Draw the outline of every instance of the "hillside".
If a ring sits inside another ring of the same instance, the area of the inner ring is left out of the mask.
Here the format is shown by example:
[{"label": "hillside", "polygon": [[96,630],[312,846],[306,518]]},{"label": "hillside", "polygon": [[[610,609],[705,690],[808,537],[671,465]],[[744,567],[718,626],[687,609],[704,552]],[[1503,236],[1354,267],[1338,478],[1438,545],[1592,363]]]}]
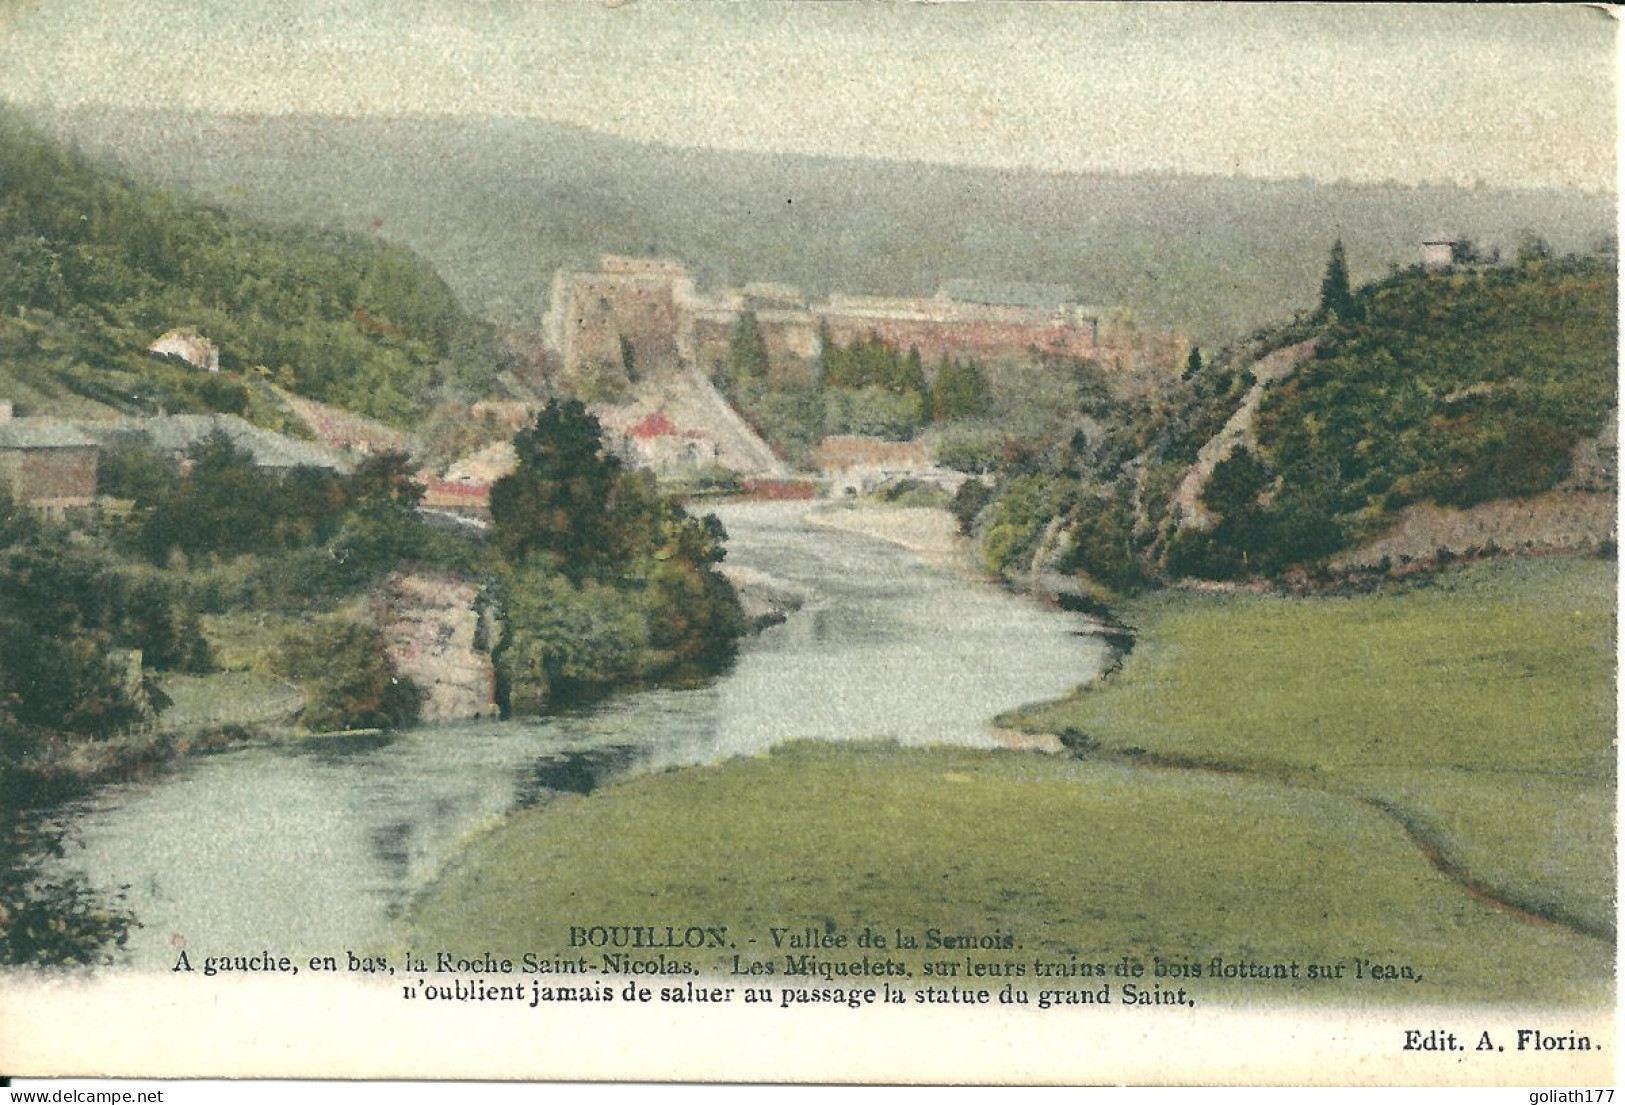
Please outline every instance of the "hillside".
[{"label": "hillside", "polygon": [[1527,229],[1543,234],[1560,251],[1586,248],[1613,228],[1613,197],[1568,191],[1359,185],[1196,177],[1018,173],[934,165],[667,148],[527,119],[269,117],[96,110],[45,117],[41,122],[93,152],[114,154],[141,176],[194,189],[232,210],[368,233],[410,246],[432,261],[466,304],[503,324],[538,327],[556,268],[589,264],[604,252],[682,257],[704,284],[785,281],[818,295],[833,291],[930,294],[949,278],[1066,283],[1095,304],[1127,306],[1149,326],[1187,329],[1205,348],[1223,344],[1312,301],[1326,247],[1337,236],[1350,243],[1350,265],[1357,279],[1372,279],[1417,257],[1420,240],[1443,233],[1510,250]]},{"label": "hillside", "polygon": [[[1602,514],[1574,498],[1611,492],[1616,476],[1616,260],[1612,254],[1558,258],[1532,245],[1513,264],[1406,270],[1357,290],[1344,318],[1303,316],[1228,350],[1189,374],[1177,390],[1138,410],[1121,410],[1105,442],[1057,441],[1046,454],[1006,468],[994,492],[973,492],[958,505],[963,519],[979,533],[986,566],[1010,574],[1059,576],[1085,588],[1123,589],[1169,578],[1256,579],[1327,565],[1387,567],[1382,554],[1346,555],[1358,546],[1389,549],[1389,561],[1429,559],[1441,548],[1455,552],[1513,547],[1595,548],[1611,538],[1587,521]],[[1532,501],[1558,490],[1567,498]]]},{"label": "hillside", "polygon": [[[442,384],[483,391],[498,368],[494,334],[462,309],[454,294],[423,260],[405,247],[330,231],[271,226],[120,175],[43,135],[12,113],[0,113],[0,394],[24,411],[97,417],[125,413],[216,411],[241,414],[274,427],[284,419],[269,383],[403,426],[419,417]],[[173,330],[190,350],[213,350],[219,372],[148,352],[149,346]]]}]

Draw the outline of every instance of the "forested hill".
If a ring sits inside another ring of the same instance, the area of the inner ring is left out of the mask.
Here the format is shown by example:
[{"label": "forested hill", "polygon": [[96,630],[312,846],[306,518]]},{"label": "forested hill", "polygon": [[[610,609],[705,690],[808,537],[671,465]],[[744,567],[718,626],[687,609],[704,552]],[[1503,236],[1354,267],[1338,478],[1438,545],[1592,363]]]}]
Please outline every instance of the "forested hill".
[{"label": "forested hill", "polygon": [[50,116],[48,125],[93,150],[115,153],[142,176],[189,186],[234,209],[370,232],[410,245],[434,262],[467,304],[506,324],[536,325],[556,267],[591,263],[603,252],[674,256],[690,262],[703,282],[787,281],[816,294],[833,290],[931,294],[947,278],[1068,283],[1093,304],[1129,306],[1148,324],[1186,329],[1205,347],[1217,346],[1296,309],[1311,307],[1326,247],[1340,236],[1356,280],[1372,279],[1417,260],[1420,241],[1444,234],[1510,250],[1527,230],[1543,235],[1560,252],[1585,249],[1614,226],[1613,197],[1568,191],[1420,186],[1377,186],[1158,175],[1046,174],[889,162],[669,148],[526,119],[269,117],[94,110]]},{"label": "forested hill", "polygon": [[[1501,499],[1526,499],[1569,484],[1611,496],[1611,457],[1598,471],[1576,472],[1577,449],[1602,433],[1617,405],[1617,258],[1613,253],[1559,258],[1537,241],[1506,265],[1464,264],[1433,273],[1414,268],[1335,297],[1340,309],[1297,319],[1190,369],[1182,386],[1141,409],[1125,412],[1106,440],[1065,439],[1006,468],[988,502],[961,501],[960,515],[979,533],[988,567],[1008,572],[1048,570],[1111,589],[1188,576],[1222,579],[1265,577],[1322,566],[1333,556],[1378,537],[1412,506],[1467,508]],[[1199,484],[1200,516],[1194,519],[1170,502],[1203,448],[1251,394],[1258,416]],[[1291,355],[1297,366],[1264,374],[1264,355],[1276,349]]]},{"label": "forested hill", "polygon": [[[418,418],[442,384],[482,391],[497,368],[495,343],[490,327],[469,315],[429,265],[406,247],[333,231],[275,227],[134,181],[47,137],[14,112],[0,109],[0,395],[30,413],[90,414],[217,410],[274,423],[277,415],[266,382],[401,425]],[[218,375],[146,353],[148,346],[172,328],[197,332],[219,349]]]}]

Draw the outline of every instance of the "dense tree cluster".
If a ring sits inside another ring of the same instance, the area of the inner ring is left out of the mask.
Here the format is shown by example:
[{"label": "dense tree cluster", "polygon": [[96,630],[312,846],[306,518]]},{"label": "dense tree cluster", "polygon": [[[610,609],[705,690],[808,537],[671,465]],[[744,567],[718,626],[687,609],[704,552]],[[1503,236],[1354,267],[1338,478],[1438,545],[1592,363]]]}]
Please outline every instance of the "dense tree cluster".
[{"label": "dense tree cluster", "polygon": [[[280,415],[264,395],[265,381],[402,425],[424,412],[432,392],[445,383],[487,388],[498,363],[491,329],[470,319],[434,271],[411,252],[381,242],[303,229],[273,228],[123,178],[44,138],[9,113],[0,112],[0,378],[31,395],[75,394],[126,411],[216,411],[238,413],[273,426]],[[220,374],[206,373],[145,353],[155,338],[175,327],[195,328],[220,348]]]},{"label": "dense tree cluster", "polygon": [[[997,490],[972,492],[961,508],[962,525],[979,534],[984,562],[995,571],[1025,570],[1059,518],[1065,539],[1055,541],[1049,565],[1117,590],[1165,576],[1266,577],[1316,562],[1379,533],[1409,504],[1425,501],[1463,507],[1492,499],[1532,495],[1550,489],[1567,476],[1576,444],[1598,433],[1616,397],[1616,277],[1610,256],[1558,258],[1527,244],[1510,266],[1474,264],[1438,272],[1409,269],[1355,291],[1347,289],[1341,247],[1335,248],[1322,290],[1323,309],[1206,360],[1193,350],[1180,386],[1141,409],[1119,411],[1102,439],[1056,440],[1045,450],[1000,460]],[[1255,425],[1256,445],[1236,448],[1214,468],[1200,492],[1206,523],[1176,528],[1167,506],[1178,483],[1256,382],[1246,365],[1278,348],[1314,338],[1317,352],[1285,381],[1267,390]]]},{"label": "dense tree cluster", "polygon": [[283,642],[275,661],[278,672],[306,687],[310,701],[301,716],[302,723],[311,730],[381,727],[399,728],[416,722],[421,702],[421,692],[411,679],[396,672],[389,660],[381,633],[374,625],[337,615],[322,617],[292,632]]},{"label": "dense tree cluster", "polygon": [[[259,469],[223,435],[200,442],[181,465],[132,440],[115,449],[107,481],[134,504],[127,515],[72,525],[45,522],[0,494],[0,760],[17,765],[51,740],[105,739],[151,717],[151,695],[143,677],[168,671],[206,672],[213,661],[199,615],[247,608],[320,610],[370,584],[404,560],[467,563],[473,556],[464,544],[430,532],[414,511],[421,490],[410,478],[405,458],[393,455],[370,458],[349,477],[313,468],[278,474]],[[334,678],[351,663],[376,666],[383,657],[375,642],[331,633],[325,646],[311,650]],[[332,718],[410,717],[397,706],[380,707],[349,691],[315,698],[318,711]]]},{"label": "dense tree cluster", "polygon": [[415,512],[423,491],[405,454],[380,454],[367,457],[349,475],[317,466],[276,470],[258,466],[252,455],[219,431],[194,445],[179,459],[156,449],[142,434],[122,435],[104,453],[98,476],[100,493],[130,502],[130,516],[112,532],[116,546],[157,566],[218,563],[244,557],[257,557],[269,571],[290,560],[303,581],[295,587],[295,602],[318,592],[335,593],[365,585],[403,560],[467,559],[425,527]]},{"label": "dense tree cluster", "polygon": [[126,652],[140,649],[143,664],[159,670],[200,670],[208,665],[208,650],[198,630],[198,611],[183,587],[162,576],[131,574],[107,552],[75,541],[57,528],[37,524],[27,510],[0,492],[0,664],[0,763],[18,763],[53,736],[105,738],[150,715],[139,677],[132,680]]},{"label": "dense tree cluster", "polygon": [[856,433],[893,440],[909,440],[931,424],[977,418],[989,413],[993,403],[984,370],[975,360],[940,358],[929,376],[918,349],[901,350],[874,334],[858,337],[843,345],[833,339],[826,326],[820,329],[820,354],[808,372],[799,376],[773,373],[769,351],[756,315],[743,311],[732,332],[726,362],[719,366],[719,379],[731,399],[781,452],[796,457],[824,436]]},{"label": "dense tree cluster", "polygon": [[730,657],[745,623],[732,587],[713,569],[723,558],[725,533],[714,516],[694,519],[675,501],[659,493],[649,473],[629,468],[604,450],[600,425],[577,400],[554,400],[515,439],[518,467],[492,487],[493,540],[503,559],[497,575],[505,632],[496,650],[500,692],[509,710],[535,713],[559,697],[716,665]]}]

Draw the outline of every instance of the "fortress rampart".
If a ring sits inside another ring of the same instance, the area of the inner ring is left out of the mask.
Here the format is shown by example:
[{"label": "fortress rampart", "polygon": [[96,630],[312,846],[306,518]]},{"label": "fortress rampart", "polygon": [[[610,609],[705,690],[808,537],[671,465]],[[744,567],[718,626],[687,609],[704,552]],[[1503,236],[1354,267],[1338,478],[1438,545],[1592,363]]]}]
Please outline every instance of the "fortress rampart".
[{"label": "fortress rampart", "polygon": [[1177,375],[1186,351],[1185,338],[1177,333],[1140,331],[1122,309],[1090,307],[1071,301],[1070,289],[1047,285],[980,286],[968,281],[949,282],[935,297],[862,296],[836,293],[820,304],[809,304],[799,288],[762,283],[701,293],[681,262],[605,256],[595,273],[560,271],[554,278],[547,328],[549,341],[566,377],[588,368],[622,370],[628,352],[641,375],[694,366],[711,375],[726,361],[730,337],[743,311],[754,311],[776,371],[803,373],[820,352],[821,331],[841,345],[872,334],[902,350],[917,348],[929,372],[941,357],[999,358],[1048,356],[1095,361],[1124,393],[1149,391]]},{"label": "fortress rampart", "polygon": [[623,368],[629,351],[640,368],[651,370],[675,366],[679,360],[678,335],[687,323],[687,311],[695,297],[693,281],[677,262],[604,257],[597,273],[557,272],[552,286],[551,305],[546,326],[548,341],[568,374],[588,365]]}]

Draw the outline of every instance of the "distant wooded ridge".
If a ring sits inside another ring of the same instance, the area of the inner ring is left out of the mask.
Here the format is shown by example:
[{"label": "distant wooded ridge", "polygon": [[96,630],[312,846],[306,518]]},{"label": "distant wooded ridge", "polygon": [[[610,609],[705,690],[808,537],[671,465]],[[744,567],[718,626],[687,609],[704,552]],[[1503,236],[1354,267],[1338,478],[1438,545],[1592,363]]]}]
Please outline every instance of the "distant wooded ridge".
[{"label": "distant wooded ridge", "polygon": [[138,175],[195,189],[216,203],[260,215],[375,233],[418,249],[435,264],[468,306],[508,326],[539,327],[555,270],[591,264],[601,253],[683,257],[706,284],[789,281],[816,295],[835,291],[927,295],[947,281],[964,278],[1072,285],[1086,301],[1125,305],[1146,325],[1187,330],[1204,346],[1222,343],[1314,303],[1327,247],[1341,238],[1356,282],[1417,262],[1425,239],[1466,238],[1511,252],[1526,234],[1541,235],[1558,253],[1588,249],[1614,227],[1615,196],[1569,190],[1353,184],[1166,175],[1049,174],[923,164],[675,148],[643,144],[539,120],[433,117],[255,116],[85,108],[37,115],[42,124],[94,154],[112,154]]}]

